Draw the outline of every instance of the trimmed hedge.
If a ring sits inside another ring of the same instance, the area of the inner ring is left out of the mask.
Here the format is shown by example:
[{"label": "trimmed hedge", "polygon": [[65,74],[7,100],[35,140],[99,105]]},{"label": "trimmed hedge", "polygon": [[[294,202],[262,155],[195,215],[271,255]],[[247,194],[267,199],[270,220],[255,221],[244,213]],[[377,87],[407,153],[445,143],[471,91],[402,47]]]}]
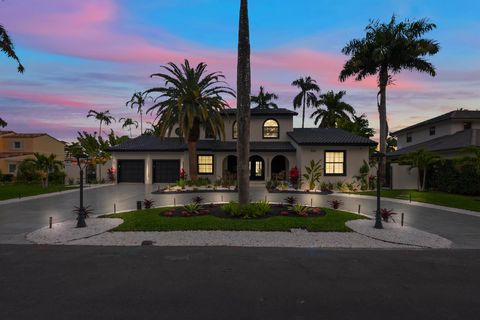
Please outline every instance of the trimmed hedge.
[{"label": "trimmed hedge", "polygon": [[465,165],[459,164],[454,160],[442,160],[431,166],[428,173],[427,182],[427,188],[430,189],[450,193],[474,196],[480,195],[480,175],[472,165]]}]

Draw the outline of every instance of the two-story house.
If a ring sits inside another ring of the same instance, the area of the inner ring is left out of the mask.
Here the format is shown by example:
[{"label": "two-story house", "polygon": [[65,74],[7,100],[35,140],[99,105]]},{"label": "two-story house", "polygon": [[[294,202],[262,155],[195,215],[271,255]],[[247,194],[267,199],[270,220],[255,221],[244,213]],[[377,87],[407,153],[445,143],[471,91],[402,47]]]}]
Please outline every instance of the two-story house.
[{"label": "two-story house", "polygon": [[[311,160],[322,160],[325,181],[352,181],[365,160],[369,160],[369,147],[377,144],[372,140],[338,129],[304,128],[293,128],[293,118],[297,113],[287,109],[251,109],[250,164],[250,181],[265,181],[278,177],[287,177],[290,169],[295,166],[302,172]],[[179,179],[179,173],[182,168],[188,173],[188,146],[177,137],[168,137],[162,138],[143,135],[111,148],[113,169],[117,174],[117,182],[160,183],[172,183]],[[227,109],[224,115],[226,137],[223,142],[207,131],[202,130],[200,139],[197,144],[198,160],[197,171],[199,176],[208,177],[212,180],[218,179],[228,173],[235,174],[237,161],[236,141],[237,137],[236,109]]]},{"label": "two-story house", "polygon": [[11,131],[0,131],[0,171],[4,174],[9,174],[16,175],[19,163],[28,158],[32,158],[33,154],[38,152],[46,155],[55,154],[57,160],[64,162],[64,150],[65,146],[63,142],[56,139],[45,133],[18,133]]},{"label": "two-story house", "polygon": [[[405,154],[421,149],[425,149],[436,153],[445,158],[452,158],[457,157],[463,148],[473,145],[480,146],[480,111],[458,109],[407,127],[392,133],[398,140],[398,150],[388,154],[389,159],[394,160]],[[401,166],[397,164],[392,164],[391,184],[393,189],[402,189],[415,188],[417,185],[416,171],[409,172],[406,166]]]}]

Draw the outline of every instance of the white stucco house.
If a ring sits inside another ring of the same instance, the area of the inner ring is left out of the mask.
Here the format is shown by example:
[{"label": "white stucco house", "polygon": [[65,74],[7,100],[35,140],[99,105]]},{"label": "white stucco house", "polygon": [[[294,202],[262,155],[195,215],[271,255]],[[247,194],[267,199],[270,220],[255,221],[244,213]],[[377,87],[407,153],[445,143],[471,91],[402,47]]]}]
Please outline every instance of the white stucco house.
[{"label": "white stucco house", "polygon": [[[312,160],[321,160],[324,168],[323,180],[332,182],[343,181],[350,182],[358,172],[364,161],[369,159],[369,147],[377,144],[373,141],[339,129],[305,128],[293,128],[293,118],[297,113],[287,109],[280,108],[267,110],[251,109],[250,168],[250,181],[267,181],[278,176],[287,175],[290,169],[295,166],[303,173],[307,164]],[[179,179],[180,169],[189,170],[187,145],[177,137],[166,137],[162,139],[158,137],[143,135],[111,148],[112,166],[117,175],[117,183],[132,182],[149,184],[156,183],[172,183]],[[203,131],[197,145],[198,159],[197,173],[202,177],[208,177],[212,181],[228,174],[236,174],[236,140],[237,136],[236,123],[236,109],[227,109],[224,115],[226,138],[224,142]]]}]

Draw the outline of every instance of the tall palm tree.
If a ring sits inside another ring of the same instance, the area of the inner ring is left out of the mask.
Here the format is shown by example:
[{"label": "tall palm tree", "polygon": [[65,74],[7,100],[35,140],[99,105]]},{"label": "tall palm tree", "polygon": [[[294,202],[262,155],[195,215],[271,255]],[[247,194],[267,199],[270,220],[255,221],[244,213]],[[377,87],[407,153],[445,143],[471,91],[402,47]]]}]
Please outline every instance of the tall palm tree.
[{"label": "tall palm tree", "polygon": [[122,127],[122,129],[124,129],[128,128],[129,132],[129,136],[131,137],[131,127],[134,126],[136,127],[134,128],[138,128],[138,123],[137,121],[130,118],[123,118],[123,117],[119,119],[120,124],[121,123],[123,122]]},{"label": "tall palm tree", "polygon": [[132,108],[137,108],[137,111],[140,115],[140,130],[142,135],[143,133],[143,108],[145,105],[146,100],[145,97],[142,92],[135,92],[132,96],[130,100],[126,102],[126,107],[130,106]]},{"label": "tall palm tree", "polygon": [[[382,23],[378,21],[371,21],[365,30],[366,34],[364,38],[351,40],[342,50],[344,54],[350,56],[339,76],[340,81],[345,81],[350,77],[354,77],[358,82],[369,76],[377,76],[379,91],[377,95],[377,101],[380,123],[380,153],[386,153],[388,127],[386,105],[386,90],[388,85],[392,84],[393,80],[392,76],[399,73],[404,69],[426,73],[432,76],[436,75],[435,67],[425,58],[436,54],[439,50],[439,44],[434,40],[422,38],[424,34],[436,28],[436,25],[425,19],[414,21],[407,20],[397,23],[396,17],[393,15],[389,23]],[[385,175],[385,160],[380,172],[383,181]]]},{"label": "tall palm tree", "polygon": [[[350,116],[354,116],[355,112],[354,108],[349,104],[342,101],[342,99],[346,93],[345,91],[339,91],[337,94],[333,91],[328,91],[327,93],[320,95],[317,104],[317,110],[309,117],[315,119],[313,124],[317,125],[319,121],[320,123],[319,127],[324,128],[336,128],[338,121],[342,119],[346,119],[350,120]],[[319,107],[322,105],[326,107],[324,110]]]},{"label": "tall palm tree", "polygon": [[295,109],[296,109],[302,106],[303,107],[302,116],[302,128],[304,128],[305,110],[306,107],[315,106],[317,102],[316,93],[320,91],[320,89],[315,80],[308,76],[309,77],[300,78],[292,82],[292,86],[294,86],[300,89],[300,92],[294,97],[293,104]]},{"label": "tall palm tree", "polygon": [[98,112],[92,109],[87,113],[87,118],[93,117],[96,119],[95,120],[99,121],[99,135],[101,138],[102,132],[102,123],[106,123],[104,124],[109,125],[113,122],[111,121],[116,121],[114,117],[111,115],[109,110],[104,111],[102,112]]},{"label": "tall palm tree", "polygon": [[0,26],[0,50],[5,53],[8,57],[16,61],[18,65],[16,70],[20,73],[24,73],[24,68],[15,52],[13,43],[12,42],[5,28],[1,25]]},{"label": "tall palm tree", "polygon": [[5,127],[9,124],[6,122],[6,121],[1,118],[0,119],[0,127],[4,128]]},{"label": "tall palm tree", "polygon": [[236,118],[238,136],[237,139],[237,169],[238,191],[238,199],[241,206],[247,205],[250,201],[249,196],[250,171],[249,170],[250,144],[250,121],[251,113],[250,109],[251,87],[250,52],[250,36],[249,29],[248,0],[241,0],[240,5],[239,25],[238,46],[237,69],[237,113]]},{"label": "tall palm tree", "polygon": [[259,109],[278,109],[278,105],[275,103],[271,101],[273,100],[277,100],[278,96],[274,93],[272,93],[264,91],[264,87],[260,85],[260,90],[257,96],[251,96],[251,102],[257,104],[256,108]]},{"label": "tall palm tree", "polygon": [[56,160],[56,155],[54,154],[46,155],[38,153],[34,153],[32,158],[24,160],[26,162],[32,163],[37,170],[41,178],[42,183],[42,187],[47,188],[48,186],[48,178],[49,174],[63,167],[63,162]]},{"label": "tall palm tree", "polygon": [[419,150],[411,152],[400,157],[399,162],[404,165],[409,165],[409,170],[416,168],[418,169],[418,176],[417,183],[419,191],[425,191],[426,182],[427,178],[427,173],[428,169],[433,163],[437,162],[440,158],[437,154],[425,149],[419,149]]},{"label": "tall palm tree", "polygon": [[167,72],[152,74],[151,77],[157,77],[164,81],[163,86],[155,87],[144,92],[147,94],[154,93],[158,94],[153,106],[148,109],[147,113],[156,111],[156,124],[160,137],[170,136],[174,128],[180,128],[180,137],[188,143],[189,159],[189,173],[192,180],[197,180],[197,157],[196,146],[199,139],[201,127],[206,128],[211,128],[216,137],[225,138],[224,124],[222,114],[228,104],[221,95],[235,96],[234,91],[225,84],[224,77],[220,72],[206,73],[206,63],[200,63],[194,68],[190,66],[187,59],[180,67],[173,63],[161,67]]}]

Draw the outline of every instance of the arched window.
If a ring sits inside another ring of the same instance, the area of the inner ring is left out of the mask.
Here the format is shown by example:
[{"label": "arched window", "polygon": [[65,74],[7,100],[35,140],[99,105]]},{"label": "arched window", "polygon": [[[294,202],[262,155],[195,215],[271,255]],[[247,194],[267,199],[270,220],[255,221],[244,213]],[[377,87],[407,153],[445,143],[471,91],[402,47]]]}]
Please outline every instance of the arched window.
[{"label": "arched window", "polygon": [[264,122],[263,127],[263,138],[266,139],[278,139],[279,137],[279,124],[277,120],[273,119],[269,119]]},{"label": "arched window", "polygon": [[237,123],[235,120],[232,126],[232,139],[237,139],[238,135],[238,128]]}]

